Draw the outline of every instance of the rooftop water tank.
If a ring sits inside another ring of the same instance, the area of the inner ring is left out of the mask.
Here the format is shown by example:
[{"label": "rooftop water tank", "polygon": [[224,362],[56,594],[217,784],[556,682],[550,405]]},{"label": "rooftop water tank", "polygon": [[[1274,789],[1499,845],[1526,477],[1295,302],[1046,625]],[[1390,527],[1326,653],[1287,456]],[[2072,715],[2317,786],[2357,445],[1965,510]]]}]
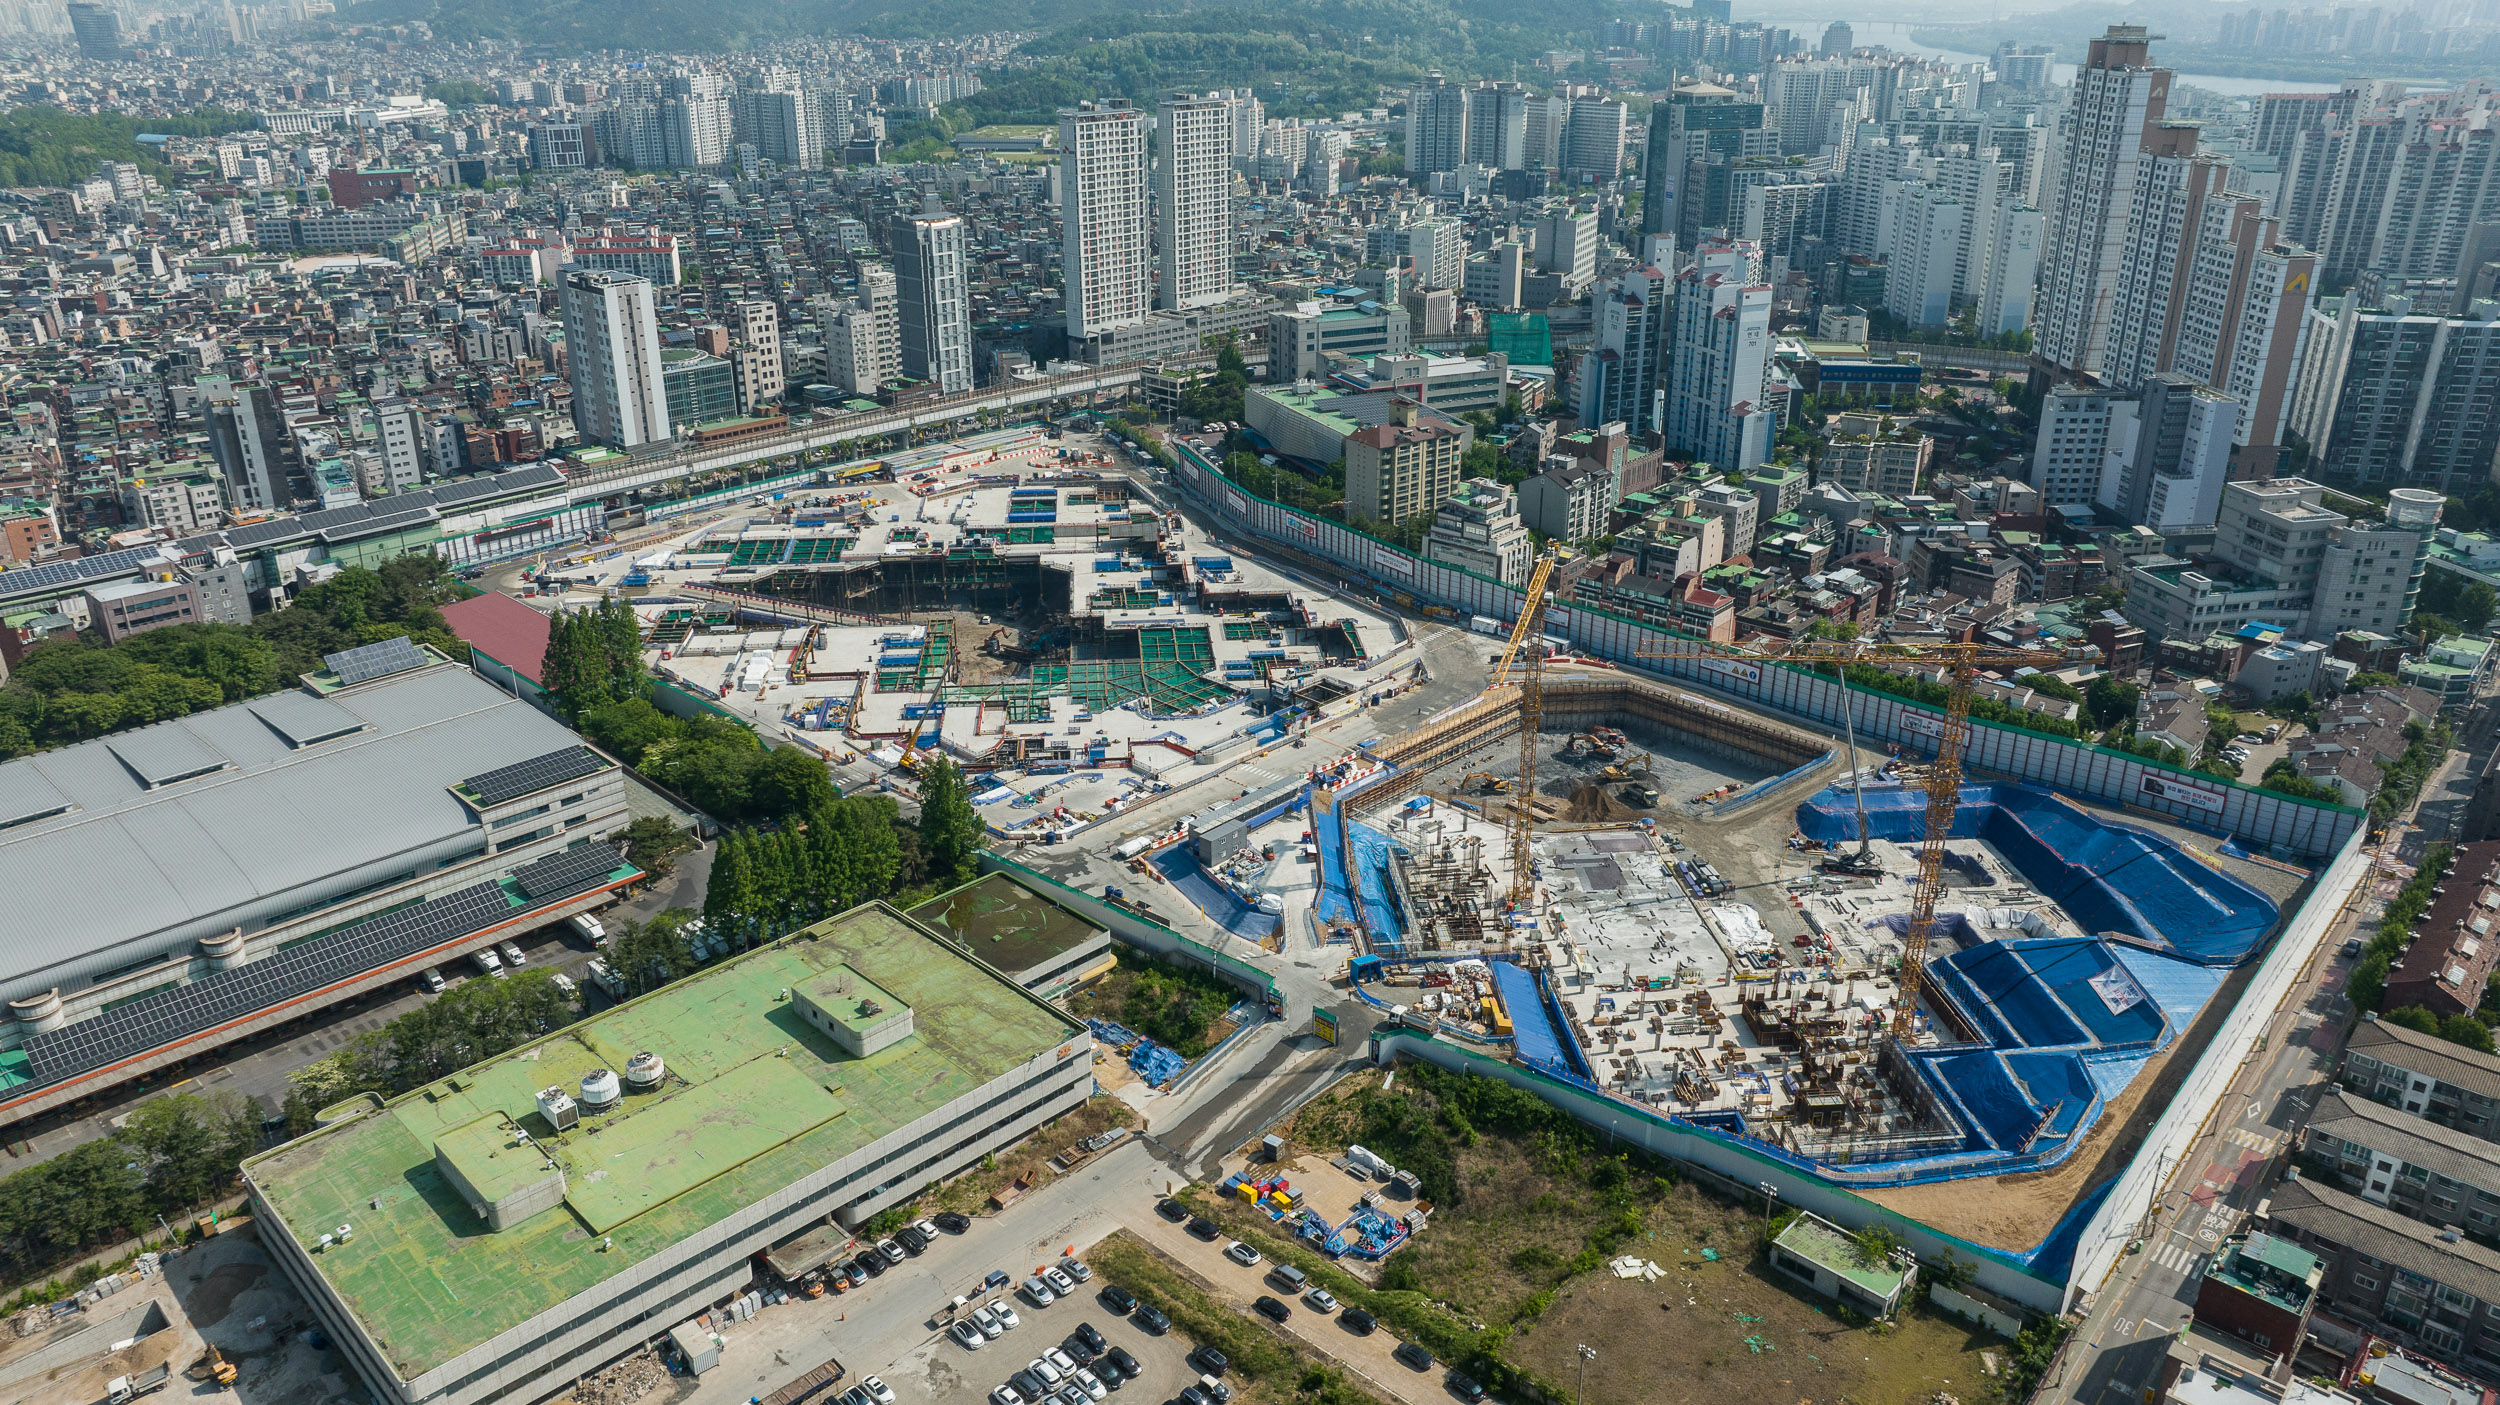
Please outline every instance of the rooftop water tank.
[{"label": "rooftop water tank", "polygon": [[637,1092],[646,1092],[657,1088],[665,1078],[666,1071],[663,1059],[654,1052],[642,1051],[635,1054],[629,1059],[624,1074],[624,1081],[627,1087]]},{"label": "rooftop water tank", "polygon": [[621,1086],[617,1075],[609,1069],[599,1068],[584,1076],[581,1081],[580,1107],[584,1112],[597,1113],[605,1112],[615,1107],[621,1097]]}]

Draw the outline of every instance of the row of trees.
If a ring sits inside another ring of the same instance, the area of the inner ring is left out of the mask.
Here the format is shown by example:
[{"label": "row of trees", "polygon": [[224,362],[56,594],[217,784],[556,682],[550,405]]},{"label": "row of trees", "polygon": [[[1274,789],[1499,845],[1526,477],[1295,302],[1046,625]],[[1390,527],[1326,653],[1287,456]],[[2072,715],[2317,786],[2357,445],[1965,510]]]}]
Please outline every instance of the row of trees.
[{"label": "row of trees", "polygon": [[439,608],[465,591],[437,557],[418,555],[394,559],[377,569],[352,567],[301,592],[292,605],[257,616],[249,625],[201,624],[171,626],[130,637],[115,646],[85,635],[51,638],[29,649],[0,690],[0,760],[64,745],[274,692],[320,667],[323,655],[393,637],[411,637],[465,661],[468,649],[451,634]]},{"label": "row of trees", "polygon": [[[2382,1011],[2390,969],[2413,939],[2413,927],[2429,908],[2438,885],[2453,863],[2454,849],[2445,844],[2428,847],[2420,867],[2385,909],[2381,923],[2347,979],[2346,994],[2359,1011],[2380,1011],[2380,1019],[2489,1053],[2495,1049],[2490,1024],[2473,1014],[2439,1016],[2417,1005]],[[2487,991],[2483,1004],[2488,1008],[2495,1002]]]},{"label": "row of trees", "polygon": [[466,980],[379,1028],[357,1036],[333,1054],[294,1071],[283,1111],[291,1134],[312,1130],[319,1111],[363,1092],[391,1097],[505,1052],[571,1022],[576,1012],[574,998],[558,987],[547,969],[524,969],[501,978]]},{"label": "row of trees", "polygon": [[618,702],[644,699],[652,682],[643,662],[640,623],[631,605],[621,597],[609,597],[594,608],[560,613],[551,621],[549,640],[540,663],[541,682],[568,719],[577,720],[586,712]]},{"label": "row of trees", "polygon": [[[140,1104],[117,1132],[0,1179],[0,1274],[12,1281],[40,1280],[79,1256],[157,1231],[159,1218],[186,1218],[235,1186],[238,1163],[258,1146],[258,1115],[247,1100],[230,1092],[209,1095],[171,1094]],[[38,1288],[22,1296],[10,1309],[54,1295]]]},{"label": "row of trees", "polygon": [[748,727],[728,718],[707,713],[682,718],[662,711],[643,696],[606,702],[579,713],[575,724],[588,738],[655,782],[677,793],[701,810],[726,823],[771,824],[804,814],[835,795],[823,762],[800,748],[767,748]]}]

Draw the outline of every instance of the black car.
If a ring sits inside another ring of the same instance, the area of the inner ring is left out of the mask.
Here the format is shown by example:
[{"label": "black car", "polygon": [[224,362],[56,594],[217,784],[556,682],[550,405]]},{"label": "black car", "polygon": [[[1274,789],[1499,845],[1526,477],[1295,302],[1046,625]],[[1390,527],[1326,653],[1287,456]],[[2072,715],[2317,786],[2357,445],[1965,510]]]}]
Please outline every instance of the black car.
[{"label": "black car", "polygon": [[972,1224],[969,1217],[957,1212],[942,1212],[933,1217],[933,1221],[939,1229],[948,1233],[959,1234],[966,1233]]},{"label": "black car", "polygon": [[1167,1315],[1151,1305],[1140,1304],[1131,1315],[1132,1322],[1151,1335],[1162,1335],[1169,1330],[1171,1323]]},{"label": "black car", "polygon": [[1398,1361],[1419,1372],[1427,1370],[1435,1363],[1430,1351],[1415,1342],[1403,1342],[1391,1353]]},{"label": "black car", "polygon": [[1133,1379],[1142,1374],[1142,1363],[1123,1347],[1113,1346],[1103,1358],[1124,1377]]},{"label": "black car", "polygon": [[1254,1311],[1280,1325],[1284,1324],[1290,1317],[1290,1309],[1281,1301],[1271,1296],[1261,1295],[1254,1300]]},{"label": "black car", "polygon": [[1170,1222],[1181,1223],[1191,1218],[1187,1209],[1174,1200],[1167,1198],[1160,1201],[1156,1207],[1157,1213]]},{"label": "black car", "polygon": [[1089,1365],[1098,1354],[1097,1349],[1085,1342],[1082,1338],[1072,1335],[1061,1342],[1061,1347],[1078,1365]]},{"label": "black car", "polygon": [[1186,1359],[1195,1364],[1206,1374],[1220,1377],[1229,1371],[1229,1359],[1223,1351],[1211,1345],[1201,1345]]},{"label": "black car", "polygon": [[1099,1301],[1116,1315],[1125,1316],[1138,1307],[1140,1301],[1127,1290],[1116,1285],[1106,1285],[1098,1295]]},{"label": "black car", "polygon": [[1183,1387],[1178,1397],[1182,1405],[1215,1405],[1214,1398],[1197,1384],[1193,1383]]},{"label": "black car", "polygon": [[860,1256],[856,1262],[869,1278],[880,1277],[889,1267],[882,1254],[871,1252]]},{"label": "black car", "polygon": [[917,1256],[923,1253],[929,1246],[929,1241],[916,1228],[907,1226],[897,1231],[893,1239],[910,1255]]},{"label": "black car", "polygon": [[1099,1354],[1107,1349],[1107,1340],[1099,1330],[1088,1322],[1078,1324],[1072,1335],[1092,1353]]},{"label": "black car", "polygon": [[1473,1405],[1484,1400],[1487,1393],[1482,1385],[1463,1373],[1453,1370],[1447,1374],[1445,1385],[1450,1392],[1459,1399]]},{"label": "black car", "polygon": [[2361,956],[2365,948],[2363,941],[2356,937],[2347,939],[2342,945],[2341,950],[2342,956],[2346,959],[2356,959]]},{"label": "black car", "polygon": [[1191,1220],[1187,1228],[1189,1233],[1205,1241],[1212,1242],[1220,1236],[1220,1228],[1211,1220],[1204,1217],[1198,1217]]},{"label": "black car", "polygon": [[1054,1393],[1055,1388],[1047,1384],[1028,1368],[1021,1368],[1008,1379],[1028,1401],[1041,1401]]},{"label": "black car", "polygon": [[1339,1314],[1338,1321],[1343,1328],[1356,1334],[1368,1336],[1376,1329],[1376,1319],[1368,1313],[1359,1309],[1348,1307]]}]

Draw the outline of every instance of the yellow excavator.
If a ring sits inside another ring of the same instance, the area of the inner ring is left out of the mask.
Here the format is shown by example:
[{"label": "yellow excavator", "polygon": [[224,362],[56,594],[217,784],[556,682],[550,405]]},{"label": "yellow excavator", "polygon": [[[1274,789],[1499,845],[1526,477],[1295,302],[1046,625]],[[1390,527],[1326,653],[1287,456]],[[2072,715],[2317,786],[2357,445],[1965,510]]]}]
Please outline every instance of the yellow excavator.
[{"label": "yellow excavator", "polygon": [[1462,778],[1461,787],[1482,794],[1494,794],[1507,793],[1510,788],[1508,781],[1489,772],[1468,773]]}]

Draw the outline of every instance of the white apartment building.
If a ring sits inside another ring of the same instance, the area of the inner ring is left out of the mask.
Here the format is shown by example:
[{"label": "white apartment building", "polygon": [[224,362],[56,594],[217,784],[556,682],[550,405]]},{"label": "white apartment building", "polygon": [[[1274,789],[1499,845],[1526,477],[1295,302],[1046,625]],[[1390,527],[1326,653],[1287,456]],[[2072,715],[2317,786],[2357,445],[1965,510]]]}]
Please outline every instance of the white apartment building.
[{"label": "white apartment building", "polygon": [[1119,98],[1060,111],[1060,193],[1063,228],[1063,280],[1068,336],[1075,343],[1145,321],[1151,309],[1152,268],[1149,229],[1144,115]]},{"label": "white apartment building", "polygon": [[2036,313],[2039,354],[2052,365],[2096,377],[2102,372],[2114,296],[2142,149],[2152,126],[2163,119],[2172,71],[2150,66],[2150,35],[2143,26],[2115,25],[2090,43],[2086,64],[2078,71],[2057,170],[2058,182],[2043,263],[2041,304]]},{"label": "white apartment building", "polygon": [[1230,198],[1233,160],[1231,103],[1212,95],[1207,97],[1174,96],[1159,106],[1160,150],[1156,173],[1156,205],[1161,278],[1158,306],[1174,311],[1222,302],[1234,292]]},{"label": "white apartment building", "polygon": [[585,441],[620,449],[670,439],[672,431],[663,381],[653,285],[648,279],[626,274],[570,267],[561,282],[561,296],[574,424]]},{"label": "white apartment building", "polygon": [[746,300],[732,305],[732,331],[736,341],[731,358],[739,404],[742,411],[749,414],[784,397],[786,386],[777,308],[770,300]]},{"label": "white apartment building", "polygon": [[1669,358],[1665,437],[1669,449],[1684,449],[1724,471],[1745,472],[1769,460],[1775,418],[1762,399],[1770,344],[1771,288],[1761,280],[1761,248],[1747,241],[1706,241],[1695,250],[1694,262],[1677,277],[1672,320],[1674,338]]},{"label": "white apartment building", "polygon": [[896,276],[890,269],[871,266],[861,271],[857,296],[834,315],[824,329],[827,381],[862,396],[873,396],[902,377]]},{"label": "white apartment building", "polygon": [[1457,290],[1463,285],[1466,242],[1463,228],[1457,219],[1443,216],[1419,220],[1404,229],[1407,254],[1413,261],[1418,287],[1427,290]]},{"label": "white apartment building", "polygon": [[893,226],[892,245],[902,374],[952,394],[973,389],[972,343],[965,264],[965,222],[960,215],[934,212],[897,217]]},{"label": "white apartment building", "polygon": [[2045,395],[2032,457],[2030,484],[2051,507],[2090,505],[2100,497],[2104,466],[2111,444],[2131,436],[2135,401],[2104,387],[2061,386]]}]

